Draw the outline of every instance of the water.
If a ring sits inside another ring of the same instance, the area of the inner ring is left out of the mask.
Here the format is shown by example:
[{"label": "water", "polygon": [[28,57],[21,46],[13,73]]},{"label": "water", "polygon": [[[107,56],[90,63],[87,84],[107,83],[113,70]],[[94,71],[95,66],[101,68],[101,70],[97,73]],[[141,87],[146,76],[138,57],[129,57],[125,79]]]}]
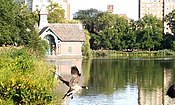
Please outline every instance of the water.
[{"label": "water", "polygon": [[[56,63],[58,66],[57,71],[65,78],[69,79],[70,73],[70,67],[76,64],[82,74],[80,84],[89,86],[89,90],[83,90],[78,93],[74,95],[74,99],[70,99],[68,98],[63,101],[68,105],[175,105],[175,101],[167,96],[166,93],[170,85],[172,85],[175,78],[175,60],[171,58],[156,58],[152,59],[103,59],[83,60],[79,59],[67,60],[57,61]],[[64,86],[64,84],[60,84],[59,90],[66,92],[68,90]]]}]

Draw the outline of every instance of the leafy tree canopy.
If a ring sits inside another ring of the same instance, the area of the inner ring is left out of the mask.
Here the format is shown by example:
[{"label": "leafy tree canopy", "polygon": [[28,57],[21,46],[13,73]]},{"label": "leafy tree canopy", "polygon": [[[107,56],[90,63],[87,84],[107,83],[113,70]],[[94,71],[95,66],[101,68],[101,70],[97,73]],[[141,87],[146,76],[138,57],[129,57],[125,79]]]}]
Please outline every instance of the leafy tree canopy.
[{"label": "leafy tree canopy", "polygon": [[65,12],[62,8],[58,3],[53,3],[55,2],[50,1],[50,4],[47,8],[49,13],[48,16],[48,22],[51,23],[60,23],[65,22],[66,18],[65,20]]},{"label": "leafy tree canopy", "polygon": [[17,4],[15,1],[11,0],[1,0],[0,7],[1,7],[0,10],[0,46],[6,45],[5,46],[9,45],[22,46],[26,46],[30,48],[34,51],[36,52],[40,51],[43,53],[44,53],[46,46],[43,46],[47,44],[40,44],[45,42],[41,40],[37,31],[34,26],[35,26],[36,22],[36,16],[34,13],[30,12],[28,8],[25,5],[21,4]]},{"label": "leafy tree canopy", "polygon": [[0,14],[0,45],[3,46],[1,45],[6,45],[10,44],[10,45],[15,43],[15,42],[19,40],[19,34],[18,34],[20,30],[19,29],[16,25],[16,21],[18,10],[17,12],[18,6],[14,3],[16,2],[12,2],[12,0],[1,0],[0,7],[1,7],[0,10],[1,11]]},{"label": "leafy tree canopy", "polygon": [[168,14],[165,18],[165,20],[167,23],[167,24],[170,28],[174,36],[175,34],[175,10],[174,10]]},{"label": "leafy tree canopy", "polygon": [[96,23],[96,18],[97,14],[101,13],[101,11],[99,11],[96,9],[90,8],[92,9],[84,10],[80,10],[74,14],[73,19],[78,20],[80,20],[85,28],[86,29],[91,33],[97,34],[98,33],[95,28],[96,26],[94,25],[96,25],[95,21]]},{"label": "leafy tree canopy", "polygon": [[160,43],[163,39],[163,23],[159,18],[158,20],[155,16],[149,15],[145,15],[142,19],[138,20],[137,24],[138,28],[137,26],[138,30],[136,31],[138,31],[137,36],[137,40],[141,49],[143,49],[148,50],[153,49],[160,46],[161,43]]},{"label": "leafy tree canopy", "polygon": [[131,49],[154,50],[160,49],[162,43],[163,37],[163,22],[159,19],[151,15],[147,15],[137,21],[130,20],[132,21],[129,22],[128,20],[121,16],[116,14],[112,14],[107,12],[102,12],[95,9],[90,9],[86,10],[80,10],[74,14],[74,19],[79,20],[83,23],[84,27],[89,31],[91,37],[90,42],[90,46],[92,50],[97,50],[101,49],[108,50],[120,50]]},{"label": "leafy tree canopy", "polygon": [[97,28],[98,26],[97,30],[99,31],[99,35],[101,36],[101,47],[105,49],[112,49],[114,50],[121,49],[121,40],[122,36],[126,34],[126,31],[128,27],[128,21],[122,17],[118,16],[120,15],[111,14],[107,12],[104,12],[97,15]]}]

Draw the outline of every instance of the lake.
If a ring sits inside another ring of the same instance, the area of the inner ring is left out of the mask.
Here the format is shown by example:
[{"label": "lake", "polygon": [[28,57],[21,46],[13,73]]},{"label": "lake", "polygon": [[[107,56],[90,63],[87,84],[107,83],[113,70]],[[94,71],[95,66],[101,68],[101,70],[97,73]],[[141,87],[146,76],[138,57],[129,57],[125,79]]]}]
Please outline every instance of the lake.
[{"label": "lake", "polygon": [[[75,94],[73,99],[67,98],[60,103],[67,105],[175,105],[175,100],[168,97],[166,93],[170,85],[175,84],[175,58],[148,58],[150,59],[142,58],[131,58],[119,59],[100,58],[96,59],[89,60],[75,59],[70,59],[60,60],[54,61],[57,66],[57,72],[61,75],[66,79],[70,79],[70,67],[75,64],[79,69],[82,74],[80,85],[86,85],[90,88],[87,90],[81,90],[79,93]],[[68,89],[61,81],[56,93],[62,96]]]}]

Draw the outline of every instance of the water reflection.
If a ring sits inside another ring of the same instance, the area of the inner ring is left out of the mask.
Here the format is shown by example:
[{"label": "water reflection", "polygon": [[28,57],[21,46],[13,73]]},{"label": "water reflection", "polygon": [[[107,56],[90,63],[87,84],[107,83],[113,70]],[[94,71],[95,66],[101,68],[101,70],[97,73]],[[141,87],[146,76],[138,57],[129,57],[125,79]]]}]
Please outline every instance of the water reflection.
[{"label": "water reflection", "polygon": [[55,62],[58,66],[58,72],[65,76],[70,74],[70,68],[72,65],[76,65],[82,70],[81,72],[83,75],[81,83],[89,86],[89,90],[81,92],[75,96],[73,100],[66,100],[67,105],[169,105],[167,104],[175,105],[175,101],[167,96],[165,95],[168,88],[174,82],[174,73],[175,67],[174,63],[175,63],[174,59],[153,59],[145,60],[125,59],[95,59],[91,60],[78,60],[68,61],[64,60]]}]

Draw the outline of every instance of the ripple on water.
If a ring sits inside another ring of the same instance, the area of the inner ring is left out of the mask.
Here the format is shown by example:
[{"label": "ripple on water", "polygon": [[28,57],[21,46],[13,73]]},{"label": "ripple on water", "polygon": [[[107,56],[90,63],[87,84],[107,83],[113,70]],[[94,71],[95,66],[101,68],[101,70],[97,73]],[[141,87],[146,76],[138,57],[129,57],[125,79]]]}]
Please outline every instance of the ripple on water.
[{"label": "ripple on water", "polygon": [[137,86],[129,86],[128,84],[127,88],[124,89],[119,91],[114,92],[112,95],[96,94],[98,95],[83,96],[75,95],[73,100],[67,99],[67,105],[138,105],[138,95]]}]

